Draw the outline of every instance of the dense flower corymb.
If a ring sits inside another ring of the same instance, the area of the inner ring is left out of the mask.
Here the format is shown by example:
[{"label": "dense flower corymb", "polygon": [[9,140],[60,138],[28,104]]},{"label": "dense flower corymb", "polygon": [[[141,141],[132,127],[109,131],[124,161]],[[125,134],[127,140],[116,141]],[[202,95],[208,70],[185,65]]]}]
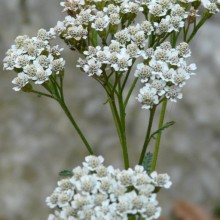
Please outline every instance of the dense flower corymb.
[{"label": "dense flower corymb", "polygon": [[12,88],[16,91],[19,91],[29,83],[32,81],[36,84],[42,84],[50,79],[48,78],[53,74],[58,75],[64,68],[65,62],[63,58],[60,57],[60,51],[62,51],[57,44],[56,46],[50,46],[50,41],[55,37],[55,33],[52,28],[49,32],[44,29],[40,29],[37,34],[37,37],[30,37],[26,35],[22,36],[18,36],[15,40],[15,44],[6,52],[6,56],[3,61],[3,66],[5,70],[13,70],[18,73],[17,77],[12,80],[12,83],[16,86]]},{"label": "dense flower corymb", "polygon": [[72,177],[59,180],[58,185],[52,194],[46,200],[47,205],[52,209],[56,208],[55,213],[49,215],[48,220],[61,220],[72,219],[99,220],[107,219],[105,220],[119,219],[124,220],[128,219],[128,216],[140,216],[147,220],[156,219],[160,216],[161,210],[158,204],[154,191],[156,187],[169,188],[171,185],[170,177],[166,174],[158,174],[154,172],[150,175],[147,174],[143,167],[138,165],[133,169],[123,170],[115,169],[111,166],[106,167],[102,164],[104,160],[102,156],[88,156],[83,163],[83,167],[77,167],[72,170]]},{"label": "dense flower corymb", "polygon": [[185,59],[191,56],[191,51],[187,43],[183,42],[179,44],[176,48],[172,48],[170,42],[164,42],[154,50],[152,50],[151,55],[148,56],[148,60],[143,63],[138,64],[134,76],[139,77],[141,82],[144,83],[144,87],[141,88],[137,98],[140,103],[142,104],[142,108],[149,109],[158,104],[164,97],[174,102],[183,97],[181,91],[186,82],[191,76],[195,74],[196,66],[194,63],[190,64],[186,63]]}]

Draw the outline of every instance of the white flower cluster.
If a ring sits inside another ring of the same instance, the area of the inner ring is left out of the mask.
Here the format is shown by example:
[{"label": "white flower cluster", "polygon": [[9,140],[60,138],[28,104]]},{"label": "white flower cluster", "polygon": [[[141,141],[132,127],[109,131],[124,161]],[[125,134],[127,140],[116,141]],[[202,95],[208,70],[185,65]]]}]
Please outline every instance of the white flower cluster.
[{"label": "white flower cluster", "polygon": [[170,100],[176,102],[177,99],[181,99],[182,95],[181,90],[190,76],[195,74],[196,66],[194,63],[189,65],[186,63],[185,59],[191,55],[191,52],[187,43],[183,42],[179,44],[176,48],[172,48],[169,42],[164,42],[154,50],[152,49],[147,49],[152,51],[147,62],[142,63],[138,64],[135,72],[135,76],[140,78],[140,82],[144,83],[144,87],[140,89],[140,92],[137,98],[142,104],[142,108],[148,109],[156,105],[165,97]]},{"label": "white flower cluster", "polygon": [[[59,21],[58,20],[56,27],[55,25],[54,31],[61,37],[65,39],[68,44],[74,43],[72,42],[74,39],[75,43],[76,43],[82,39],[86,39],[88,33],[87,28],[84,28],[85,25],[82,24],[84,24],[91,20],[93,16],[91,14],[91,10],[89,9],[83,11],[83,17],[81,22],[73,17],[69,16],[65,17],[65,19],[63,22]],[[79,17],[78,18],[79,20]]]},{"label": "white flower cluster", "polygon": [[[91,0],[87,1],[81,0],[68,0],[60,3],[64,7],[64,11],[68,12],[69,16],[67,16],[63,22],[59,21],[58,22],[54,29],[57,34],[71,47],[76,48],[82,47],[82,45],[87,45],[86,39],[90,37],[92,41],[94,31],[97,32],[100,38],[104,43],[108,38],[108,33],[114,34],[123,27],[128,26],[127,21],[130,25],[134,20],[138,13],[144,13],[145,17],[148,11],[150,16],[158,17],[157,22],[144,21],[142,25],[142,33],[137,34],[135,37],[142,41],[140,43],[145,43],[140,39],[144,38],[147,39],[151,32],[155,31],[155,34],[169,33],[173,31],[177,31],[184,26],[184,22],[188,15],[184,8],[174,1],[163,0],[145,1],[141,2],[139,1],[119,0],[109,1]],[[124,35],[127,30],[123,30]],[[133,30],[133,34],[135,34],[135,30]],[[117,35],[121,35],[118,32]],[[78,44],[80,40],[81,44]]]},{"label": "white flower cluster", "polygon": [[52,209],[57,208],[57,209],[54,213],[49,215],[48,220],[75,220],[79,219],[90,220],[127,220],[129,216],[138,216],[148,220],[157,219],[160,215],[161,209],[158,204],[154,191],[156,187],[169,188],[171,185],[170,177],[166,174],[158,174],[154,172],[149,176],[142,166],[137,165],[134,169],[123,170],[115,169],[111,166],[105,167],[103,164],[104,159],[100,156],[88,156],[83,163],[83,167],[77,167],[72,170],[73,176],[58,181],[58,185],[52,194],[52,195],[46,198],[47,205]]},{"label": "white flower cluster", "polygon": [[144,21],[140,24],[132,25],[117,32],[114,36],[116,40],[111,40],[110,46],[104,46],[103,50],[100,46],[95,47],[89,46],[87,51],[83,51],[87,58],[84,60],[80,59],[78,67],[79,67],[90,76],[95,75],[100,76],[107,64],[115,71],[119,71],[123,72],[128,70],[128,68],[132,66],[133,62],[136,58],[141,57],[147,60],[149,55],[149,50],[146,50],[147,46],[147,39],[150,34],[154,31],[160,34],[166,32],[178,31],[181,26],[185,25],[182,19],[186,17],[185,16],[184,9],[179,6],[180,5],[175,5],[171,14],[175,12],[176,13],[181,11],[182,17],[178,16],[179,17],[178,24],[170,23],[170,21],[173,17],[169,15],[165,18],[161,20],[161,23],[154,23],[154,27],[149,21]]},{"label": "white flower cluster", "polygon": [[[129,1],[117,1],[116,5],[113,3],[106,1],[98,7],[96,3],[102,1],[96,0],[92,1],[76,0],[69,0],[65,2],[61,2],[61,6],[63,6],[65,11],[69,12],[69,16],[67,16],[63,22],[59,21],[58,22],[54,29],[59,36],[64,39],[69,46],[75,48],[79,48],[82,44],[83,39],[85,44],[86,39],[88,38],[89,33],[88,29],[93,29],[99,33],[102,38],[107,38],[104,32],[107,28],[111,32],[117,32],[118,26],[121,22],[122,16],[129,13],[133,15],[137,14],[139,11],[143,11],[143,7],[142,7],[137,3]],[[79,41],[82,41],[80,46]],[[92,34],[90,37],[92,38]]]},{"label": "white flower cluster", "polygon": [[191,52],[187,43],[183,42],[179,44],[176,48],[172,48],[170,42],[164,42],[154,50],[153,48],[147,48],[146,41],[146,35],[149,35],[153,30],[153,28],[149,21],[145,21],[140,24],[123,29],[115,34],[115,40],[112,40],[109,46],[104,46],[103,50],[100,46],[95,47],[89,46],[87,51],[83,51],[87,58],[84,60],[80,58],[78,67],[79,67],[90,76],[96,75],[99,76],[105,71],[114,72],[114,71],[121,72],[127,72],[137,58],[142,58],[143,61],[137,65],[137,69],[135,72],[135,76],[140,78],[141,82],[146,85],[141,89],[137,99],[142,103],[142,107],[148,109],[158,104],[160,100],[165,97],[170,100],[176,102],[176,100],[182,98],[181,89],[185,84],[186,81],[194,74],[194,70],[196,70],[196,65],[194,64],[187,65],[185,59],[191,55]]},{"label": "white flower cluster", "polygon": [[14,90],[18,91],[27,85],[30,81],[34,81],[35,84],[41,84],[48,80],[53,73],[58,74],[63,70],[65,62],[63,58],[60,57],[60,52],[61,50],[58,45],[51,47],[49,41],[55,37],[55,33],[51,29],[48,33],[45,29],[40,29],[37,34],[37,37],[30,37],[26,35],[22,36],[18,36],[15,40],[15,45],[12,45],[10,49],[6,52],[6,56],[3,61],[4,65],[3,66],[5,70],[13,70],[18,73],[17,77],[13,79],[12,83],[15,85]]},{"label": "white flower cluster", "polygon": [[204,8],[206,8],[211,14],[215,14],[219,12],[219,8],[220,0],[179,0],[182,2],[186,3],[201,2]]}]

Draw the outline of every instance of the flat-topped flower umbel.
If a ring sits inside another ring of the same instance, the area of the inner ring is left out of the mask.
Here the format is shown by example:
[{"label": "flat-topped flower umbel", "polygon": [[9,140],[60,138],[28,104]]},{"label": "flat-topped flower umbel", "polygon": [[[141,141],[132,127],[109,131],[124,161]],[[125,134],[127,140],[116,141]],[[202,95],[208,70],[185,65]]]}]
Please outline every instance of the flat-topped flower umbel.
[{"label": "flat-topped flower umbel", "polygon": [[155,191],[156,187],[169,188],[171,185],[170,177],[166,174],[158,174],[154,172],[148,175],[143,166],[136,165],[134,169],[123,170],[115,169],[111,166],[106,167],[102,164],[104,160],[102,156],[87,156],[82,167],[77,167],[72,170],[72,176],[58,181],[58,185],[50,196],[46,200],[47,204],[50,208],[55,209],[55,212],[48,217],[48,220],[69,219],[111,220],[116,219],[126,220],[130,216],[138,216],[143,218],[146,220],[157,219],[160,215],[161,209],[156,198]]}]

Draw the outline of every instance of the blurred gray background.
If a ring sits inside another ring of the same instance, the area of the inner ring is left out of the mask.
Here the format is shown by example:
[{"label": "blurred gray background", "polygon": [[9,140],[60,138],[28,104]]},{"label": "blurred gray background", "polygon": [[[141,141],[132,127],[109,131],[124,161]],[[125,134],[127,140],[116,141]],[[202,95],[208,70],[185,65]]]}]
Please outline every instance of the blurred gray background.
[{"label": "blurred gray background", "polygon": [[[53,190],[59,177],[58,172],[66,168],[71,169],[75,166],[80,165],[87,153],[76,133],[58,105],[52,100],[21,92],[15,93],[12,89],[11,79],[16,75],[11,72],[5,72],[1,71],[0,85],[0,198],[0,219],[9,220],[24,220],[28,219],[35,220],[46,219],[50,210],[45,206],[45,199]],[[171,175],[173,183],[172,189],[160,192],[159,199],[164,210],[164,215],[168,213],[174,202],[181,199],[201,205],[205,210],[210,210],[220,202],[220,106],[220,16],[216,15],[201,30],[192,44],[192,62],[196,62],[198,66],[197,75],[189,80],[184,90],[184,99],[175,104],[169,104],[167,117],[166,121],[174,120],[177,124],[164,132],[157,171],[166,172]],[[69,106],[89,140],[95,148],[96,153],[104,156],[106,165],[112,164],[116,167],[122,168],[121,153],[108,106],[103,104],[106,99],[104,92],[100,86],[93,80],[80,72],[75,66],[78,56],[72,52],[60,41],[61,45],[66,49],[63,54],[67,62],[65,82],[65,92]],[[61,11],[58,0],[27,0],[25,5],[23,0],[0,0],[0,61],[4,58],[5,51],[9,48],[17,35],[29,34],[34,37],[38,29],[53,27],[58,20],[62,20],[65,15]],[[131,155],[131,166],[135,165],[140,152],[147,120],[146,113],[135,100],[134,96],[129,104],[128,117],[129,151]]]}]

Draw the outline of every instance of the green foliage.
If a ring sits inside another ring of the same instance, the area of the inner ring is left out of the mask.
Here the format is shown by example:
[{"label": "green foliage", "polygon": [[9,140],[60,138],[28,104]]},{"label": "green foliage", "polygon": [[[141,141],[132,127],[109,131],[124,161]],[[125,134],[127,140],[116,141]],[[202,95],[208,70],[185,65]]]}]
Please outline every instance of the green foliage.
[{"label": "green foliage", "polygon": [[160,133],[167,128],[175,124],[175,122],[174,121],[170,121],[170,122],[165,123],[163,126],[151,134],[150,138],[149,139],[153,138],[153,139],[157,138],[155,136]]},{"label": "green foliage", "polygon": [[59,176],[66,177],[72,177],[73,175],[72,171],[68,170],[64,170],[59,172]]},{"label": "green foliage", "polygon": [[21,90],[24,92],[32,92],[33,88],[32,90],[32,86],[29,82],[28,84],[24,86]]},{"label": "green foliage", "polygon": [[150,170],[152,162],[153,157],[153,153],[149,152],[145,155],[145,157],[142,164],[144,168],[144,169],[149,175],[150,171]]}]

